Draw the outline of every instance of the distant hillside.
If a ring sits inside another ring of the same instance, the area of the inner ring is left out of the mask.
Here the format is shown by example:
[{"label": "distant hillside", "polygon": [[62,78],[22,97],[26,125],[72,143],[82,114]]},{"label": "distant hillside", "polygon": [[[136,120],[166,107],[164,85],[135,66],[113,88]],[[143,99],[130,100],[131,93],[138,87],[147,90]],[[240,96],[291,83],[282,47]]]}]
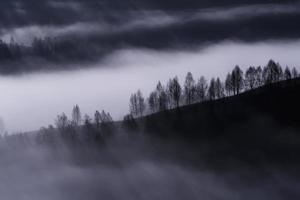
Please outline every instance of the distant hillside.
[{"label": "distant hillside", "polygon": [[265,125],[272,123],[276,126],[296,128],[300,128],[300,77],[292,80],[282,81],[277,83],[271,84],[231,97],[227,97],[217,100],[185,106],[179,108],[153,114],[145,117],[142,121],[144,121],[148,131],[173,132],[192,134],[195,136],[207,135],[206,131],[212,131],[221,132],[232,129],[237,129],[243,124],[251,122],[254,123],[261,123]]},{"label": "distant hillside", "polygon": [[139,120],[144,126],[147,133],[169,139],[177,138],[181,141],[188,141],[195,144],[197,148],[205,145],[210,147],[214,151],[209,151],[206,156],[210,158],[212,153],[215,162],[220,162],[227,157],[236,157],[240,160],[244,159],[248,162],[256,162],[260,160],[267,161],[279,161],[283,163],[299,162],[298,156],[300,152],[300,78],[271,84],[236,96],[191,105],[150,115]]}]

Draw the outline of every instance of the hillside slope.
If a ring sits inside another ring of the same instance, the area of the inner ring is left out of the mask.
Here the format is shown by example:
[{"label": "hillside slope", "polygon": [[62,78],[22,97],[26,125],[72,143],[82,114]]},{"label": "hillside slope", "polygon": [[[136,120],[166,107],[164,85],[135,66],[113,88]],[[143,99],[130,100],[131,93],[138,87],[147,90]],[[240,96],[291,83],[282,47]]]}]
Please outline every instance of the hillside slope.
[{"label": "hillside slope", "polygon": [[[143,120],[146,124],[146,130],[151,131],[167,132],[190,133],[197,134],[198,136],[203,135],[207,131],[223,132],[227,130],[236,129],[246,123],[262,123],[261,125],[271,124],[275,126],[295,128],[300,128],[300,78],[284,81],[272,84],[234,96],[212,101],[190,105],[167,111],[162,112],[147,116]],[[244,127],[247,129],[250,127]]]},{"label": "hillside slope", "polygon": [[155,135],[170,140],[176,139],[193,144],[194,150],[206,149],[206,157],[216,162],[226,162],[231,159],[243,160],[249,162],[274,162],[284,164],[300,163],[299,155],[300,151],[300,78],[291,80],[284,81],[265,86],[233,97],[228,97],[218,100],[195,104],[168,111],[157,113],[143,118],[140,122],[144,124],[145,130],[148,134]]}]

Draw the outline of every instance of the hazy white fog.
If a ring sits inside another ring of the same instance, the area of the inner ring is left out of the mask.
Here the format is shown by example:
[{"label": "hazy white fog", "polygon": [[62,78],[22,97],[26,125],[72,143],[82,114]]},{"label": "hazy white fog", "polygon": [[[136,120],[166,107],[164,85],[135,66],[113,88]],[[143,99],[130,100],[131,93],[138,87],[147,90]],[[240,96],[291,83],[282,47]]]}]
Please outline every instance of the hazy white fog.
[{"label": "hazy white fog", "polygon": [[287,193],[292,200],[297,194],[299,182],[296,176],[291,176],[288,170],[276,170],[269,167],[263,177],[254,170],[247,171],[239,170],[239,165],[230,170],[220,171],[212,169],[196,168],[191,165],[181,164],[180,160],[169,160],[169,157],[159,153],[158,147],[154,150],[152,145],[140,141],[120,143],[116,142],[109,142],[106,148],[101,151],[93,145],[83,146],[79,149],[68,147],[58,142],[56,148],[36,145],[32,140],[28,146],[16,141],[1,143],[0,181],[0,198],[7,200],[13,199],[24,200],[80,200],[85,199],[92,200],[96,199],[125,200],[144,200],[163,199],[182,200],[187,199],[192,200],[196,199],[209,200],[241,199],[246,200],[258,199],[271,200],[279,200],[286,199]]},{"label": "hazy white fog", "polygon": [[271,57],[283,65],[295,66],[300,70],[300,41],[277,42],[271,41],[267,43],[244,44],[231,42],[227,42],[212,46],[208,48],[188,51],[158,52],[155,51],[135,49],[122,50],[108,58],[91,69],[66,72],[39,73],[19,76],[5,77],[0,77],[0,89],[1,93],[0,114],[9,132],[34,130],[42,126],[46,126],[54,121],[55,116],[63,111],[69,114],[74,104],[79,104],[83,113],[93,114],[96,109],[109,111],[115,119],[121,119],[128,111],[128,99],[131,93],[140,88],[146,96],[153,89],[158,81],[166,82],[171,77],[177,75],[183,81],[185,74],[190,70],[194,75],[194,79],[204,75],[208,78],[215,76],[224,76],[238,63],[243,69],[251,65],[265,65]]}]

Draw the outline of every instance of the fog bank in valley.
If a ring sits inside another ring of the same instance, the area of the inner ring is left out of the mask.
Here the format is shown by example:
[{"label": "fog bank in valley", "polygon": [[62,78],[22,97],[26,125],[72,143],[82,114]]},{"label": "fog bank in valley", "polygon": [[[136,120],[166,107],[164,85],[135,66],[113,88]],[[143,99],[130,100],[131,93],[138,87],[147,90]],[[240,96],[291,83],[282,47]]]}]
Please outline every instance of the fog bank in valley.
[{"label": "fog bank in valley", "polygon": [[203,75],[208,78],[218,76],[222,78],[238,63],[243,70],[251,65],[257,66],[266,64],[269,59],[274,59],[285,67],[286,65],[300,69],[300,62],[298,54],[300,51],[300,41],[271,41],[264,43],[252,43],[254,44],[230,42],[226,42],[204,48],[189,50],[175,51],[157,51],[145,49],[134,49],[120,50],[97,64],[93,65],[90,69],[80,70],[28,74],[13,76],[4,76],[0,78],[0,88],[1,94],[0,115],[3,119],[6,129],[10,132],[35,130],[42,126],[46,126],[53,121],[57,114],[64,112],[70,114],[73,105],[79,104],[83,113],[87,113],[92,116],[94,111],[104,109],[110,112],[114,119],[122,119],[123,115],[128,112],[128,101],[130,94],[138,89],[142,89],[146,97],[159,80],[163,82],[177,75],[182,82],[188,70],[193,73],[196,79]]},{"label": "fog bank in valley", "polygon": [[[0,145],[1,156],[0,161],[1,178],[0,189],[0,199],[38,200],[42,199],[73,200],[87,199],[134,200],[171,199],[177,200],[193,199],[214,200],[237,199],[250,200],[254,199],[275,200],[283,200],[288,196],[294,198],[297,193],[298,179],[294,176],[289,175],[288,171],[283,171],[269,167],[259,169],[259,171],[236,167],[231,170],[216,170],[195,167],[187,163],[183,164],[176,153],[171,151],[167,154],[161,154],[168,145],[164,143],[164,148],[160,148],[159,145],[150,145],[142,139],[130,139],[121,137],[122,142],[113,140],[107,143],[106,147],[101,150],[92,145],[82,144],[78,149],[59,143],[52,145],[39,145],[33,141],[26,144],[21,143],[28,140],[18,140],[6,141],[1,140]],[[202,160],[199,156],[196,160]],[[173,159],[169,159],[170,154]],[[184,146],[179,149],[182,151]]]}]

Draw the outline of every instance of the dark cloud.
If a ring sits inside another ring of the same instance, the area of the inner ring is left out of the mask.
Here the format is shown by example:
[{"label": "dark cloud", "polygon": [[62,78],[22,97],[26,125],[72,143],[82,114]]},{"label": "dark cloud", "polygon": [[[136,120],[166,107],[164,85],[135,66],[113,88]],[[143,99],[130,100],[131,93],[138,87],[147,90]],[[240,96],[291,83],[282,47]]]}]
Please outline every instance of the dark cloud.
[{"label": "dark cloud", "polygon": [[233,0],[229,1],[205,0],[198,1],[194,0],[181,1],[135,0],[123,0],[103,1],[89,0],[85,1],[67,0],[63,1],[49,0],[40,1],[34,0],[0,1],[0,38],[8,43],[12,36],[17,42],[30,46],[35,37],[42,38],[56,38],[53,40],[51,56],[44,52],[35,53],[34,49],[25,49],[25,57],[39,57],[57,61],[93,61],[122,48],[143,48],[160,49],[191,48],[219,42],[226,40],[234,40],[250,42],[255,41],[291,39],[297,39],[300,35],[300,2],[292,0],[288,1],[271,0],[267,1],[257,0],[252,1],[246,0]]}]

